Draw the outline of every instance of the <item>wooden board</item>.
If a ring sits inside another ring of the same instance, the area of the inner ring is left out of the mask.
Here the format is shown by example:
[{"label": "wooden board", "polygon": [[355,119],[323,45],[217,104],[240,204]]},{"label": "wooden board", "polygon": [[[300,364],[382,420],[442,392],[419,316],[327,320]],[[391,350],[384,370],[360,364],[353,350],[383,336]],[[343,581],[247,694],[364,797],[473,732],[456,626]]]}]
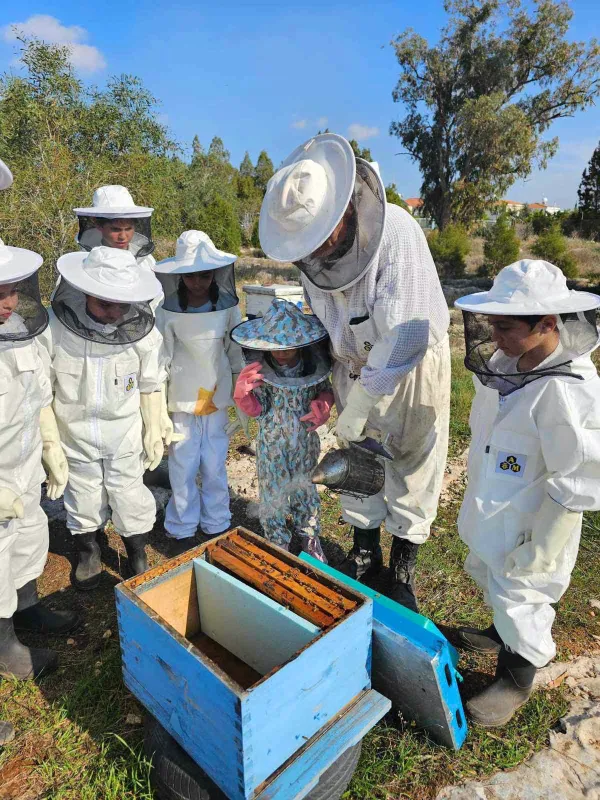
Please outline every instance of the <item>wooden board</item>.
[{"label": "wooden board", "polygon": [[200,631],[200,621],[194,572],[191,562],[188,567],[174,574],[169,580],[157,584],[145,591],[140,592],[140,596],[149,607],[156,612],[181,635],[189,638]]},{"label": "wooden board", "polygon": [[246,689],[261,679],[261,675],[211,638],[201,632],[190,638],[190,640],[195,647],[217,665],[243,688]]},{"label": "wooden board", "polygon": [[195,559],[194,564],[201,627],[202,631],[245,663],[262,675],[288,662],[293,655],[301,650],[320,633],[320,629],[254,589],[202,559]]}]

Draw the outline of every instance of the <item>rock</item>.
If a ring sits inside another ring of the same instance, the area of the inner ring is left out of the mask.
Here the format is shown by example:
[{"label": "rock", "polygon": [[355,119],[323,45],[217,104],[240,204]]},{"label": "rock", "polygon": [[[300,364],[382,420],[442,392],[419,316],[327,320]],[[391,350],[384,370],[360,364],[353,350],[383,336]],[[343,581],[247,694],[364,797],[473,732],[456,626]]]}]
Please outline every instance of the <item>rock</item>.
[{"label": "rock", "polygon": [[591,607],[600,610],[600,601],[596,599],[590,599],[588,602]]},{"label": "rock", "polygon": [[104,639],[108,639],[112,637],[112,633],[111,629],[107,629],[103,634],[102,638]]},{"label": "rock", "polygon": [[129,713],[126,718],[126,724],[131,725],[140,726],[142,723],[142,717],[136,714]]},{"label": "rock", "polygon": [[570,676],[566,678],[565,683],[569,688],[573,688],[577,686],[577,682],[575,678],[572,676]]},{"label": "rock", "polygon": [[554,798],[562,800],[580,800],[585,797],[594,800],[599,799],[600,748],[600,704],[587,701],[576,701],[571,708],[568,715],[561,720],[560,732],[550,732],[550,747],[537,754],[513,771],[499,773],[485,781],[471,781],[461,786],[444,788],[436,795],[436,800],[549,800]]}]

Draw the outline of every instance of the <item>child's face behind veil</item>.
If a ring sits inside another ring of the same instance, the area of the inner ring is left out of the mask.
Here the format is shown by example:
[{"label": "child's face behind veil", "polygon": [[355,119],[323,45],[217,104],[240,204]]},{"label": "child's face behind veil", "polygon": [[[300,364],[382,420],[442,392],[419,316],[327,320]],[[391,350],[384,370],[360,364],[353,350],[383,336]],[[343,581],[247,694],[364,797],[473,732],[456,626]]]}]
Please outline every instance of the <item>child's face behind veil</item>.
[{"label": "child's face behind veil", "polygon": [[293,367],[297,365],[300,357],[300,352],[298,348],[293,348],[289,349],[272,351],[271,354],[275,361],[281,366]]}]

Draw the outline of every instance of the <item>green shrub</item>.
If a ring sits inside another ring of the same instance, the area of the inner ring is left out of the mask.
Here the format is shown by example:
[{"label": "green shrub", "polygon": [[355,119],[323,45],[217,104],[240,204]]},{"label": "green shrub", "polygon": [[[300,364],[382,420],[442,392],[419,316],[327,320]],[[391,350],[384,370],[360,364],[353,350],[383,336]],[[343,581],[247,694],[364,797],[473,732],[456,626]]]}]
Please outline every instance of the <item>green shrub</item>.
[{"label": "green shrub", "polygon": [[493,226],[486,231],[484,247],[484,262],[479,273],[493,277],[504,267],[518,260],[520,248],[520,242],[513,225],[507,214],[501,214]]},{"label": "green shrub", "polygon": [[232,204],[222,197],[217,196],[214,200],[206,205],[200,213],[200,223],[198,227],[209,235],[217,248],[236,254],[240,253],[241,243],[241,230],[235,209]]},{"label": "green shrub", "polygon": [[536,211],[531,214],[530,219],[533,233],[538,236],[551,228],[555,225],[555,219],[553,215],[549,215],[544,211]]},{"label": "green shrub", "polygon": [[440,276],[448,278],[460,277],[464,275],[466,264],[466,258],[470,251],[471,245],[466,230],[461,225],[449,225],[441,231],[436,229],[429,234],[428,241],[430,250]]},{"label": "green shrub", "polygon": [[558,224],[555,224],[543,233],[539,235],[531,250],[534,255],[552,263],[560,268],[567,278],[576,278],[578,274],[578,269],[576,261],[568,251],[566,239],[562,233]]}]

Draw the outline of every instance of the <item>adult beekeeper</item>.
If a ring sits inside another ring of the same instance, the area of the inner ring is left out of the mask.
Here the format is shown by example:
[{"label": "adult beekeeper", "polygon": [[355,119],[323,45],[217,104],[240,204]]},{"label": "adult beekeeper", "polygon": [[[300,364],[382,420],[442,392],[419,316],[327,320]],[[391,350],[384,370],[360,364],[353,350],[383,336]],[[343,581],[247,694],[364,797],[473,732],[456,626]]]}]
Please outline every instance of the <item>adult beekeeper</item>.
[{"label": "adult beekeeper", "polygon": [[155,521],[156,508],[153,496],[142,480],[145,466],[155,468],[162,458],[163,446],[160,430],[161,385],[166,376],[160,365],[159,356],[162,338],[155,326],[150,301],[162,291],[152,271],[135,268],[135,259],[130,252],[100,246],[87,253],[69,253],[58,259],[57,267],[61,278],[52,301],[49,326],[39,338],[48,366],[54,389],[54,407],[61,439],[69,464],[69,481],[64,492],[68,526],[79,553],[72,580],[77,589],[93,589],[99,582],[101,570],[100,548],[96,540],[97,531],[107,522],[111,511],[114,529],[122,537],[129,560],[129,574],[138,574],[147,568],[145,544]]},{"label": "adult beekeeper", "polygon": [[545,666],[557,653],[551,631],[555,613],[553,606],[567,589],[578,551],[583,511],[600,509],[600,380],[589,355],[599,344],[597,295],[568,290],[565,277],[557,267],[544,261],[523,260],[501,270],[491,290],[460,298],[456,304],[464,313],[466,356],[465,365],[474,372],[475,393],[470,420],[472,435],[468,466],[468,484],[458,521],[460,535],[470,550],[464,567],[482,588],[486,601],[493,610],[493,624],[485,630],[461,628],[459,634],[463,647],[480,652],[499,653],[495,681],[466,705],[474,720],[484,726],[504,725],[531,694],[536,669]]},{"label": "adult beekeeper", "polygon": [[[205,534],[211,536],[224,532],[230,527],[231,517],[226,462],[230,436],[239,425],[229,421],[228,408],[233,405],[232,387],[243,367],[242,349],[230,339],[230,332],[241,320],[235,281],[234,266],[237,256],[218,250],[208,235],[202,231],[190,230],[182,233],[177,241],[175,256],[159,262],[154,268],[164,290],[165,302],[157,311],[157,324],[163,336],[162,360],[168,375],[168,407],[173,416],[176,435],[169,451],[169,475],[172,492],[165,514],[165,531],[172,540],[171,555],[177,555],[192,546],[199,524]],[[199,470],[202,478],[201,490],[197,485],[196,480]],[[247,429],[247,418],[240,412],[241,423]]]},{"label": "adult beekeeper", "polygon": [[25,647],[14,632],[22,630],[56,634],[69,632],[78,622],[75,612],[53,611],[40,603],[35,580],[42,574],[47,558],[49,540],[47,519],[40,505],[40,485],[46,479],[42,461],[49,473],[48,496],[53,500],[62,494],[68,475],[67,463],[61,447],[52,405],[51,387],[44,370],[35,339],[48,325],[48,316],[40,300],[38,276],[43,257],[31,251],[4,245],[0,240],[0,676],[30,680],[57,667],[57,654],[49,650]]},{"label": "adult beekeeper", "polygon": [[310,305],[329,333],[334,358],[333,385],[339,416],[336,433],[343,444],[362,440],[366,427],[386,436],[394,460],[386,464],[385,489],[368,499],[342,498],[343,518],[354,526],[354,544],[341,570],[360,580],[381,571],[380,524],[384,522],[393,539],[390,563],[393,579],[390,597],[415,610],[414,575],[418,546],[428,538],[436,512],[447,453],[450,375],[448,336],[449,315],[437,274],[422,231],[409,214],[397,206],[386,204],[384,188],[376,167],[357,157],[344,137],[322,133],[295,150],[269,182],[260,215],[260,245],[271,259],[294,262],[301,272],[304,289]]}]

